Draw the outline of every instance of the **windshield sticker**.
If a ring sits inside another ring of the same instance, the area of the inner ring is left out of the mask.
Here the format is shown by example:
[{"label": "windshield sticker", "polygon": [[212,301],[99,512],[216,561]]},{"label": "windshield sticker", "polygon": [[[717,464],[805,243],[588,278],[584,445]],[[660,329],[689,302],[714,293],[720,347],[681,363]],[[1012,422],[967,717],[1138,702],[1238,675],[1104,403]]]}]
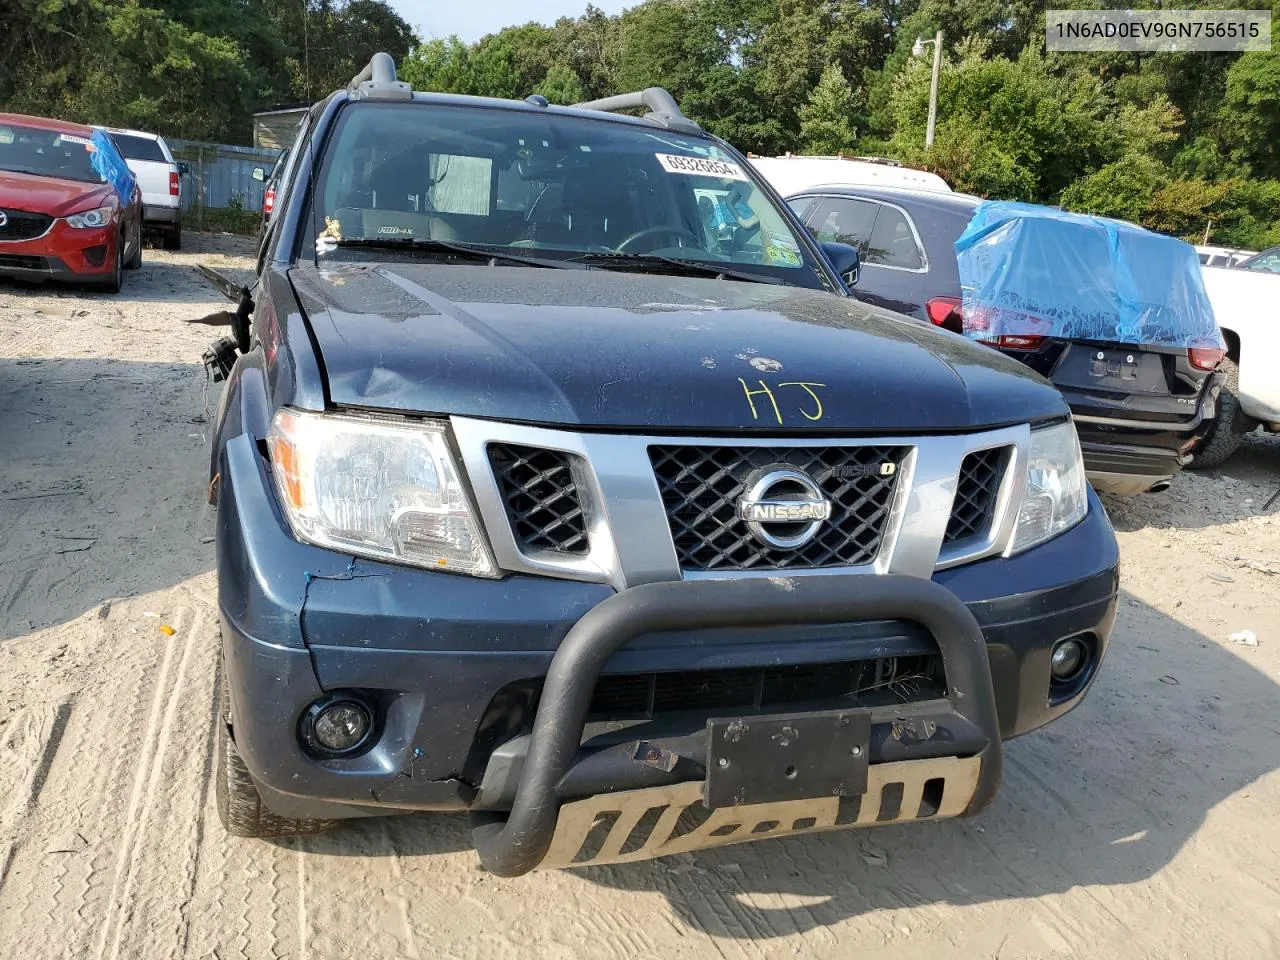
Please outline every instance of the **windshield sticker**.
[{"label": "windshield sticker", "polygon": [[64,134],[59,137],[59,143],[73,143],[83,145],[91,149],[93,145],[89,139],[67,134]]},{"label": "windshield sticker", "polygon": [[414,230],[408,227],[389,225],[378,226],[377,232],[379,235],[400,236],[414,236]]},{"label": "windshield sticker", "polygon": [[8,127],[0,127],[0,144],[12,144],[14,141],[14,133],[12,129]]},{"label": "windshield sticker", "polygon": [[803,263],[797,250],[775,240],[768,243],[765,248],[766,256],[771,264],[792,267],[798,267]]},{"label": "windshield sticker", "polygon": [[326,228],[318,234],[316,241],[316,248],[317,254],[327,254],[334,250],[342,239],[341,229],[339,220],[325,216]]},{"label": "windshield sticker", "polygon": [[672,174],[679,174],[716,177],[741,181],[749,181],[748,177],[737,164],[723,161],[694,157],[659,153],[654,155],[665,171]]}]

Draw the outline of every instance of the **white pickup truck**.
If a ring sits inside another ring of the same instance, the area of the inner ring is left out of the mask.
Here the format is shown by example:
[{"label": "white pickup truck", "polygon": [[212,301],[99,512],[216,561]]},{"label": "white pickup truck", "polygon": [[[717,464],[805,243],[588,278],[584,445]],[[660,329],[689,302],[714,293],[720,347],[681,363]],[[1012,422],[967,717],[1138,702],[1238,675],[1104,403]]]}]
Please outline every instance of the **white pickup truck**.
[{"label": "white pickup truck", "polygon": [[1234,453],[1246,435],[1260,426],[1271,432],[1280,432],[1280,246],[1260,252],[1234,267],[1202,267],[1204,283],[1219,326],[1227,342],[1228,356],[1223,362],[1225,381],[1219,400],[1217,419],[1195,451],[1190,468],[1218,466]]},{"label": "white pickup truck", "polygon": [[142,194],[143,206],[143,227],[145,231],[160,234],[165,250],[178,250],[181,246],[181,176],[185,165],[176,161],[164,139],[155,134],[142,131],[111,128],[109,132],[137,181]]}]

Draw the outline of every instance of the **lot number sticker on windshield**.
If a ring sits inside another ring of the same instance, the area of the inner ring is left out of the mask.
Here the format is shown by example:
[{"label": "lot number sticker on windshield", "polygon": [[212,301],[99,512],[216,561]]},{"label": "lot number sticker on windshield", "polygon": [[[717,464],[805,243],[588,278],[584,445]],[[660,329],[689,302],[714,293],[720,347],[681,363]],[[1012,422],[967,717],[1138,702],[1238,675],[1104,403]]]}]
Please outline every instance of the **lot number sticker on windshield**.
[{"label": "lot number sticker on windshield", "polygon": [[711,176],[748,182],[748,177],[737,164],[704,158],[665,154],[654,154],[666,172],[676,174]]}]

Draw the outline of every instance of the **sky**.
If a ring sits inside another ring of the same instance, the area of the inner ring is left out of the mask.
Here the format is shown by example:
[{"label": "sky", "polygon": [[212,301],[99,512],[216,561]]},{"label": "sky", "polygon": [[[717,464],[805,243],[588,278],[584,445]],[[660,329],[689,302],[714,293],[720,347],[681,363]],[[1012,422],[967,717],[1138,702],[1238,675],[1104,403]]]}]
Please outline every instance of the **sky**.
[{"label": "sky", "polygon": [[[472,42],[486,34],[496,32],[506,26],[522,24],[531,21],[552,24],[560,16],[580,16],[589,4],[587,0],[469,0],[390,0],[390,4],[424,39],[443,38],[455,33],[464,41]],[[626,7],[635,5],[640,0],[594,0],[594,5],[610,14],[616,14]]]}]

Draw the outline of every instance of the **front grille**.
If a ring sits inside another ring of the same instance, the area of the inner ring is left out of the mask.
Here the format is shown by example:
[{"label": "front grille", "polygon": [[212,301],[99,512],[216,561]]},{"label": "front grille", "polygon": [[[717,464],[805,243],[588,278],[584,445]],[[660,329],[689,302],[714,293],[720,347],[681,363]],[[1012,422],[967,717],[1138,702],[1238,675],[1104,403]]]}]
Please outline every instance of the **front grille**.
[{"label": "front grille", "polygon": [[[863,565],[875,559],[883,540],[900,466],[908,448],[899,446],[816,447],[734,447],[656,446],[649,449],[681,567],[688,570],[777,569]],[[738,502],[746,492],[748,480],[764,468],[782,466],[806,472],[831,502],[831,514],[808,544],[792,549],[780,549],[758,541],[737,513]],[[894,464],[887,473],[882,464]]]},{"label": "front grille", "polygon": [[48,259],[44,257],[23,255],[13,255],[0,253],[0,269],[16,269],[47,272],[51,272]]},{"label": "front grille", "polygon": [[488,453],[515,538],[523,550],[547,550],[570,555],[584,555],[589,547],[581,498],[571,470],[571,454],[539,448],[500,443],[489,444]]},{"label": "front grille", "polygon": [[19,241],[33,239],[41,236],[50,228],[53,218],[43,214],[12,210],[7,209],[3,211],[6,217],[6,222],[0,226],[0,241]]},{"label": "front grille", "polygon": [[953,543],[987,535],[994,518],[997,498],[1008,460],[1009,447],[998,447],[970,453],[962,460],[956,493],[943,543]]},{"label": "front grille", "polygon": [[589,712],[595,718],[651,717],[680,711],[763,710],[818,703],[836,706],[853,698],[871,705],[880,702],[905,702],[945,695],[941,659],[936,653],[855,661],[766,667],[605,676],[597,682]]}]

